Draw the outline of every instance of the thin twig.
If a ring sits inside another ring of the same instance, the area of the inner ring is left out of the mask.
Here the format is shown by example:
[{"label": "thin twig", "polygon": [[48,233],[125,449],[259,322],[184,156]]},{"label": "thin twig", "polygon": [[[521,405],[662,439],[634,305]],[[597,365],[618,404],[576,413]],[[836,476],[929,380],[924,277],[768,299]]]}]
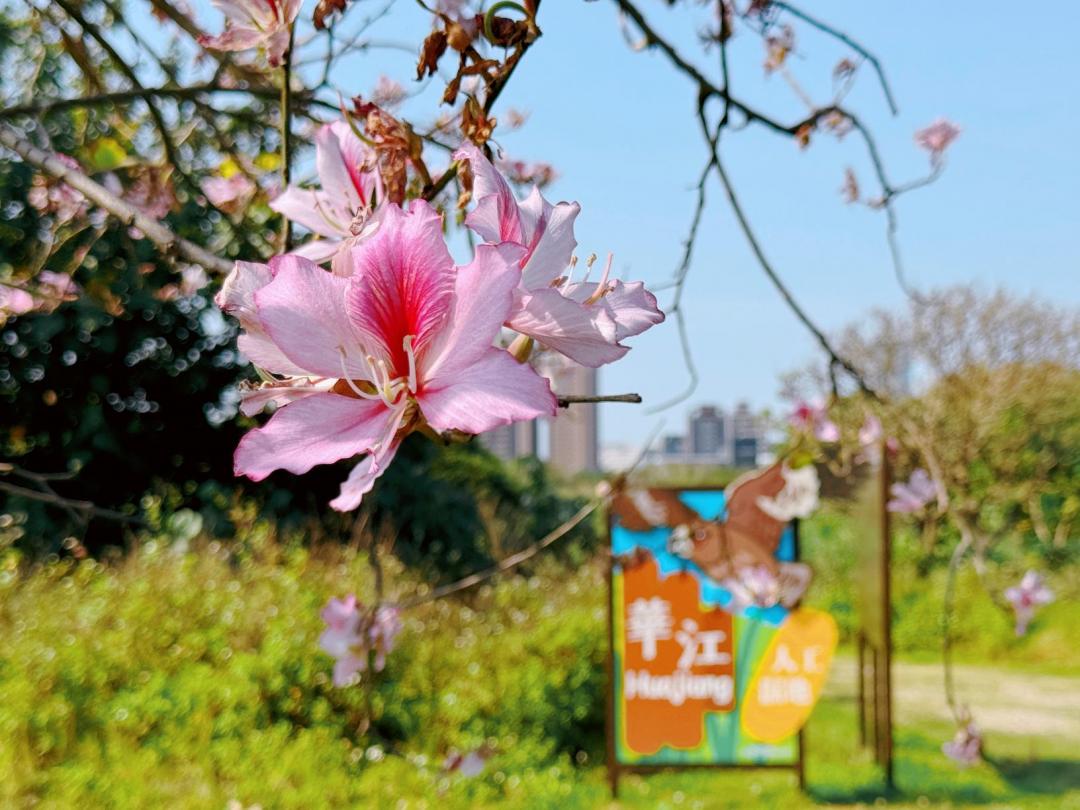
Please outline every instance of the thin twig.
[{"label": "thin twig", "polygon": [[891,112],[894,116],[898,114],[898,108],[881,64],[877,57],[866,48],[843,32],[818,19],[811,16],[800,9],[780,0],[772,0],[771,6],[784,10],[810,25],[842,42],[863,57],[875,70],[885,98]]},{"label": "thin twig", "polygon": [[767,258],[745,214],[729,177],[717,152],[715,166],[726,195],[738,222],[760,266],[793,313],[804,326],[814,337],[833,363],[837,364],[849,374],[863,393],[875,400],[880,400],[880,396],[869,384],[861,372],[848,360],[840,355],[819,327],[814,323],[796,300]]},{"label": "thin twig", "polygon": [[626,393],[628,394],[608,395],[564,395],[557,398],[559,408],[566,408],[574,404],[585,404],[610,402],[640,404],[643,400],[639,393]]},{"label": "thin twig", "polygon": [[455,582],[436,588],[425,594],[398,603],[396,607],[401,610],[411,609],[471,588],[488,580],[525,562],[566,535],[597,509],[604,501],[597,499],[583,506],[575,515],[535,543],[523,550],[504,559],[489,568],[465,577]]},{"label": "thin twig", "polygon": [[[73,108],[103,106],[122,104],[159,97],[196,100],[204,96],[214,94],[240,94],[268,100],[280,99],[280,88],[246,87],[231,87],[213,83],[208,83],[185,87],[141,87],[89,96],[31,103],[0,109],[0,120],[20,116],[41,116]],[[309,92],[292,92],[292,103],[299,106],[314,105],[330,111],[339,111],[338,106],[312,96]],[[245,110],[215,109],[218,114],[242,116]]]},{"label": "thin twig", "polygon": [[[280,99],[280,126],[281,186],[283,191],[289,186],[291,179],[291,139],[292,120],[291,103],[292,98],[291,87],[292,61],[295,30],[290,26],[289,43],[282,63]],[[291,249],[292,235],[292,223],[290,217],[282,216],[281,223],[281,252],[286,253]]]}]

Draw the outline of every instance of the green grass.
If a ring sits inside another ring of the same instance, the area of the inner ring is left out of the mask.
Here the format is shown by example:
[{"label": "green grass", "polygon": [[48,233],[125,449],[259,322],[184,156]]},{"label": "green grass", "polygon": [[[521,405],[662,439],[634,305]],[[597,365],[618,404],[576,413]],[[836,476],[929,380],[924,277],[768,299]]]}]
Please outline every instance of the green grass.
[{"label": "green grass", "polygon": [[[264,526],[234,545],[198,544],[188,553],[156,541],[109,563],[58,561],[22,568],[15,557],[0,558],[0,808],[223,808],[234,799],[244,808],[398,807],[426,808],[592,808],[609,806],[603,739],[604,660],[606,639],[604,573],[598,563],[571,570],[546,560],[527,574],[410,612],[399,644],[372,690],[334,688],[329,683],[330,660],[316,650],[319,608],[331,594],[372,592],[372,574],[364,554],[352,548],[304,546],[276,540]],[[858,750],[854,706],[847,674],[830,687],[807,727],[809,795],[799,795],[791,773],[770,771],[688,771],[624,777],[621,807],[783,807],[864,805],[1080,808],[1080,751],[1073,740],[1007,724],[988,734],[989,762],[960,771],[939,751],[954,729],[943,715],[901,705],[897,750],[897,792],[887,796],[867,752]],[[1011,679],[1022,700],[1029,671],[1067,668],[1078,652],[1066,643],[1077,631],[1067,603],[1045,612],[1023,643],[1008,638],[1007,622],[978,630],[988,615],[973,591],[959,622],[961,653],[977,659],[992,651],[997,668],[968,684]],[[905,582],[909,651],[929,657],[936,645],[933,626],[920,637],[916,622],[932,623],[936,583]],[[471,779],[443,771],[447,752],[482,747],[494,752],[483,773]],[[822,578],[813,599],[843,607],[841,562]],[[389,559],[384,566],[389,593],[410,594],[422,585]],[[935,674],[900,666],[897,674],[925,684],[926,700],[940,698]],[[904,700],[923,702],[918,691]]]}]

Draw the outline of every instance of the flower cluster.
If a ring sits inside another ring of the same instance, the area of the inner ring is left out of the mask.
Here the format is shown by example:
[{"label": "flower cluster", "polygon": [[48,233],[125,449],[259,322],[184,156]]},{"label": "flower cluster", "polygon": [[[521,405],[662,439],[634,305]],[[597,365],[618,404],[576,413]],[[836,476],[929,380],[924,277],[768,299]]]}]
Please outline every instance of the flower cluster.
[{"label": "flower cluster", "polygon": [[827,404],[821,398],[810,401],[801,401],[789,418],[790,424],[798,430],[810,433],[819,441],[832,443],[840,440],[840,430],[834,421],[829,417]]},{"label": "flower cluster", "polygon": [[978,763],[982,756],[982,737],[974,723],[970,720],[960,725],[953,739],[943,744],[942,749],[943,753],[959,765],[965,768]]},{"label": "flower cluster", "polygon": [[373,615],[366,615],[362,605],[358,603],[354,595],[350,594],[343,599],[331,598],[320,614],[327,626],[319,640],[320,648],[336,659],[333,674],[333,683],[337,686],[346,686],[357,673],[367,671],[370,655],[375,655],[372,664],[375,671],[384,669],[386,657],[392,650],[397,636],[403,627],[397,608],[384,606],[376,609]]},{"label": "flower cluster", "polygon": [[1038,573],[1034,571],[1028,571],[1017,586],[1008,588],[1005,592],[1005,597],[1013,607],[1016,622],[1015,631],[1018,638],[1025,634],[1036,609],[1053,601],[1054,597],[1053,592],[1046,586],[1044,578]]},{"label": "flower cluster", "polygon": [[[463,147],[456,156],[471,167],[473,208],[465,221],[483,240],[470,264],[455,266],[444,240],[441,215],[427,203],[415,199],[405,208],[384,197],[373,151],[343,121],[321,128],[316,140],[319,190],[290,186],[271,205],[318,236],[293,253],[262,264],[238,262],[215,300],[244,327],[237,346],[270,379],[242,391],[242,411],[250,416],[272,402],[279,407],[268,423],[244,436],[235,455],[235,472],[258,481],[280,468],[300,475],[315,466],[363,455],[330,505],[341,511],[355,509],[394,456],[404,436],[413,431],[477,434],[514,421],[554,415],[556,403],[548,381],[525,363],[533,341],[591,368],[621,358],[629,349],[621,342],[664,319],[643,283],[610,280],[611,259],[600,281],[575,280],[573,223],[580,209],[576,203],[549,204],[535,188],[525,201],[516,200],[506,180],[474,146]],[[513,354],[495,345],[505,326],[523,335]],[[314,263],[330,259],[330,273]]]},{"label": "flower cluster", "polygon": [[67,274],[44,270],[37,275],[32,285],[8,283],[0,283],[0,323],[7,317],[23,315],[32,312],[47,313],[52,311],[63,302],[74,300],[79,296],[81,289]]},{"label": "flower cluster", "polygon": [[937,491],[936,485],[926,471],[920,468],[915,470],[911,475],[907,483],[898,482],[893,484],[890,489],[891,498],[886,505],[889,512],[909,514],[919,512],[932,500],[936,497]]},{"label": "flower cluster", "polygon": [[289,47],[292,25],[300,10],[303,0],[213,0],[214,5],[222,11],[226,19],[224,32],[217,36],[201,36],[199,42],[203,47],[227,51],[240,51],[258,48],[265,50],[270,66],[280,66]]},{"label": "flower cluster", "polygon": [[917,131],[914,137],[916,144],[930,153],[931,162],[936,165],[942,161],[945,152],[951,144],[961,134],[961,128],[944,118],[940,118],[924,128]]}]

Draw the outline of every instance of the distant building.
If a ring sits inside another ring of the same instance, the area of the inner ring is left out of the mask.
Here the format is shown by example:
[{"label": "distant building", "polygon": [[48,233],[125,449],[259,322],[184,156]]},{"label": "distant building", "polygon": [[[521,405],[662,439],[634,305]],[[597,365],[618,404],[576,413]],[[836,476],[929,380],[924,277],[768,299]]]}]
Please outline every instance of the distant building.
[{"label": "distant building", "polygon": [[[550,445],[549,464],[564,473],[572,474],[584,471],[595,471],[599,469],[598,436],[598,407],[594,404],[576,404],[568,408],[560,409],[550,428]],[[552,375],[552,387],[557,396],[569,394],[592,396],[597,394],[597,370],[573,364],[566,364]]]},{"label": "distant building", "polygon": [[662,440],[663,453],[667,455],[680,455],[686,452],[686,441],[684,436],[678,435],[665,435]]},{"label": "distant building", "polygon": [[756,466],[760,448],[761,430],[757,419],[750,409],[747,403],[742,402],[737,405],[732,417],[732,451],[731,456],[734,466]]},{"label": "distant building", "polygon": [[536,455],[538,451],[537,426],[535,421],[513,423],[499,427],[478,436],[481,444],[495,455],[505,460]]},{"label": "distant building", "polygon": [[[495,455],[505,460],[529,456],[544,456],[551,465],[568,474],[599,470],[598,407],[594,404],[576,404],[569,408],[560,408],[556,416],[546,425],[547,448],[544,448],[538,420],[514,423],[481,434],[478,441]],[[550,372],[552,388],[557,395],[597,395],[597,374],[596,370],[567,363]]]},{"label": "distant building", "polygon": [[725,444],[725,417],[722,411],[713,406],[703,406],[692,413],[689,420],[689,443],[688,452],[698,456],[715,456],[721,454]]},{"label": "distant building", "polygon": [[741,401],[730,414],[714,404],[702,406],[692,411],[688,419],[686,435],[670,434],[663,437],[658,447],[649,452],[648,459],[649,464],[686,464],[755,467],[766,457],[763,425],[747,403]]}]

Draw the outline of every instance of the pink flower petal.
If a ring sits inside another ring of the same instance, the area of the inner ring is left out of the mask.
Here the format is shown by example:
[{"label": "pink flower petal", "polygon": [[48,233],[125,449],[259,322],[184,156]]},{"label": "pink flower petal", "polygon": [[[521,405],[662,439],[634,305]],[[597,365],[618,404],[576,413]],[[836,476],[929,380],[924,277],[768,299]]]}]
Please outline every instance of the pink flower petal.
[{"label": "pink flower petal", "polygon": [[[665,314],[658,308],[655,296],[646,289],[643,282],[624,282],[616,280],[607,284],[610,290],[596,301],[596,305],[605,308],[616,323],[616,337],[618,341],[641,333],[665,320]],[[594,282],[570,284],[565,292],[566,296],[576,301],[583,302],[596,294],[599,285]]]},{"label": "pink flower petal", "polygon": [[472,198],[476,201],[476,208],[466,216],[466,224],[487,242],[496,243],[504,241],[523,243],[524,236],[516,198],[511,189],[502,176],[475,145],[467,143],[453,154],[455,160],[468,162],[473,176]]},{"label": "pink flower petal", "polygon": [[291,221],[301,225],[318,236],[340,239],[349,235],[349,227],[352,217],[351,213],[337,205],[325,194],[320,190],[306,189],[290,185],[269,203],[269,207]]},{"label": "pink flower petal", "polygon": [[553,416],[556,411],[556,401],[547,380],[536,373],[530,366],[516,362],[506,350],[491,348],[488,352],[440,388],[427,387],[417,396],[421,410],[430,425],[438,431],[458,430],[473,434],[477,434],[514,421],[533,419],[539,416]]},{"label": "pink flower petal", "polygon": [[255,295],[273,279],[273,271],[269,265],[237,261],[214,299],[222,311],[236,318],[245,331],[238,339],[238,348],[242,354],[258,367],[275,373],[291,376],[302,375],[306,372],[285,356],[264,331],[256,310]]},{"label": "pink flower petal", "polygon": [[558,289],[550,288],[530,291],[519,296],[515,303],[515,309],[507,323],[510,328],[534,338],[545,346],[563,354],[581,365],[595,368],[614,361],[625,355],[630,349],[617,343],[617,325],[606,309],[598,306],[581,304],[566,297]]},{"label": "pink flower petal", "polygon": [[391,439],[383,452],[370,454],[356,464],[341,487],[339,495],[330,502],[330,506],[337,511],[346,512],[357,509],[362,501],[364,495],[372,489],[376,480],[380,477],[396,454],[401,442]]},{"label": "pink flower petal", "polygon": [[455,278],[453,262],[443,238],[441,216],[427,203],[416,201],[407,213],[393,205],[385,205],[384,221],[377,233],[352,250],[354,273],[348,299],[348,311],[353,324],[365,337],[368,350],[374,352],[377,346],[383,350],[396,377],[408,374],[408,361],[404,347],[405,337],[412,335],[414,352],[420,354],[442,326],[449,311]]},{"label": "pink flower petal", "polygon": [[367,664],[365,659],[355,655],[349,654],[338,659],[334,664],[332,681],[335,686],[340,687],[347,686],[351,681],[355,674],[366,670]]},{"label": "pink flower petal", "polygon": [[294,249],[292,254],[309,260],[317,264],[321,264],[337,255],[347,240],[334,238],[315,238]]},{"label": "pink flower petal", "polygon": [[318,393],[328,393],[337,381],[332,379],[314,379],[306,377],[294,377],[284,380],[264,383],[257,388],[241,390],[240,412],[247,416],[254,416],[263,410],[267,405],[272,404],[279,408],[303,398]]},{"label": "pink flower petal", "polygon": [[426,385],[441,387],[468,368],[475,360],[486,355],[509,314],[520,274],[518,263],[523,253],[522,249],[510,243],[496,245],[479,245],[470,264],[458,268],[455,276],[453,301],[444,328],[424,352],[418,354],[418,370]]},{"label": "pink flower petal", "polygon": [[523,244],[528,251],[523,267],[522,286],[526,289],[546,288],[566,272],[577,244],[573,229],[581,206],[577,203],[561,202],[553,206],[544,199],[535,186],[527,199],[520,204],[519,211],[521,216]]},{"label": "pink flower petal", "polygon": [[355,398],[332,393],[313,394],[278,410],[266,425],[248,432],[238,445],[234,460],[234,472],[258,482],[279,468],[300,475],[318,464],[326,464],[368,452],[385,434],[388,421],[394,416],[381,401]]},{"label": "pink flower petal", "polygon": [[262,33],[254,29],[235,26],[225,29],[222,34],[215,36],[200,36],[198,41],[202,47],[217,50],[232,51],[247,50],[257,47],[264,41],[265,37]]},{"label": "pink flower petal", "polygon": [[[380,173],[374,168],[375,152],[359,138],[346,121],[338,120],[328,126],[335,140],[342,167],[346,173],[347,184],[344,184],[343,192],[345,197],[353,202],[354,210],[371,205],[379,182]],[[330,187],[320,168],[319,175],[324,189],[330,191]],[[336,164],[331,162],[327,168],[337,172]]]},{"label": "pink flower petal", "polygon": [[36,305],[34,297],[29,293],[20,289],[0,284],[0,314],[21,315],[33,311]]},{"label": "pink flower petal", "polygon": [[287,357],[308,375],[366,380],[371,376],[360,339],[346,312],[346,298],[350,281],[328,273],[309,261],[292,255],[279,258],[277,275],[271,283],[257,292],[255,298],[260,322],[265,332]]}]

